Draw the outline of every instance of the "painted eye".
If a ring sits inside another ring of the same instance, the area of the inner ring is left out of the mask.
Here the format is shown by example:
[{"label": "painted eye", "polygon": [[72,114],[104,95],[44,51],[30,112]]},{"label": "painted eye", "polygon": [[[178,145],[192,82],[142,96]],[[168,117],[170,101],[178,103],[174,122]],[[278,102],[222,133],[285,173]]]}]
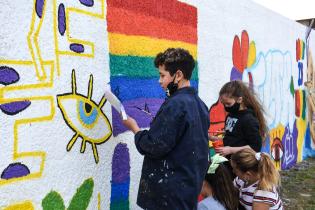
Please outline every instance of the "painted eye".
[{"label": "painted eye", "polygon": [[75,133],[71,140],[69,142],[67,146],[67,151],[70,151],[72,147],[78,138],[81,137],[82,139],[81,149],[80,152],[84,153],[86,146],[86,142],[90,143],[92,146],[94,157],[97,164],[99,160],[97,149],[95,145],[103,143],[109,139],[112,134],[112,128],[108,119],[104,113],[103,114],[102,108],[106,102],[106,98],[104,97],[102,98],[100,103],[96,104],[92,99],[93,81],[93,77],[91,74],[90,78],[88,92],[88,96],[86,97],[77,93],[76,90],[76,83],[75,72],[73,69],[72,74],[72,93],[61,94],[57,96],[57,102],[66,123]]}]

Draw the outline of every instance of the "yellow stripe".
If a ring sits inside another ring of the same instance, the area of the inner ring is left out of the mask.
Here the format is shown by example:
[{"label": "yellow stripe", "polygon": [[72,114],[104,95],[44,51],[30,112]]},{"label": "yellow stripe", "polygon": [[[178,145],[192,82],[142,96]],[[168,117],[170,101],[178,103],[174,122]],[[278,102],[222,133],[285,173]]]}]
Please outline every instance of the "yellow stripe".
[{"label": "yellow stripe", "polygon": [[111,54],[119,55],[123,55],[142,56],[155,57],[159,53],[164,51],[168,48],[172,47],[176,48],[179,47],[183,48],[187,50],[191,53],[195,60],[197,60],[197,45],[191,44],[185,42],[177,41],[173,41],[169,40],[152,38],[143,36],[126,35],[114,33],[108,33],[109,41],[109,49]]}]

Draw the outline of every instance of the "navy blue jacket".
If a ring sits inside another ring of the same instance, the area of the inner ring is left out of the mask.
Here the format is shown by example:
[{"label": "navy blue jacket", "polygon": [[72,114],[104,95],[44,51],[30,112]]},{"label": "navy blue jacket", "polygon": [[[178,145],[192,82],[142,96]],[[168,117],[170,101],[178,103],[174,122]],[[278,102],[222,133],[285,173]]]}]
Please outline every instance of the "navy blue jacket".
[{"label": "navy blue jacket", "polygon": [[149,130],[138,131],[135,136],[135,142],[137,150],[144,156],[141,178],[139,185],[137,204],[144,209],[153,210],[192,210],[196,209],[197,203],[197,197],[201,190],[202,183],[208,166],[208,129],[210,123],[208,109],[192,87],[186,87],[178,90],[169,98],[163,103],[151,125]]}]

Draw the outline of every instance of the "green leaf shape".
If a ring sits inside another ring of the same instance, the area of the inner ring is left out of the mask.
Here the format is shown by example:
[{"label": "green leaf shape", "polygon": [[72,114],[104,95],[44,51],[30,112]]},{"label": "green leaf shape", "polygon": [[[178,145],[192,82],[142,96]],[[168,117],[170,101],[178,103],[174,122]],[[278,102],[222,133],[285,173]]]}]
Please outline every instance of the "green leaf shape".
[{"label": "green leaf shape", "polygon": [[94,182],[92,178],[85,180],[83,184],[77,189],[77,191],[70,202],[70,204],[68,208],[68,210],[86,210],[90,202],[91,197],[93,192],[94,184]]},{"label": "green leaf shape", "polygon": [[291,94],[294,98],[295,91],[294,86],[293,76],[291,76],[290,89]]},{"label": "green leaf shape", "polygon": [[49,192],[42,201],[42,204],[43,210],[65,210],[65,207],[64,202],[62,198],[57,192],[53,191]]}]

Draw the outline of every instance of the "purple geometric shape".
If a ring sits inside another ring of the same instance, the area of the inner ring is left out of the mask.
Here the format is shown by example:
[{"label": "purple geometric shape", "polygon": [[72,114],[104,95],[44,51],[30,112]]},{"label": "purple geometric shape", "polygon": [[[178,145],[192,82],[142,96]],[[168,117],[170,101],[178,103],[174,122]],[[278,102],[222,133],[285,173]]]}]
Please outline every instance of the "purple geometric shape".
[{"label": "purple geometric shape", "polygon": [[293,131],[291,132],[288,124],[285,128],[285,131],[282,139],[283,151],[283,155],[281,165],[281,169],[288,169],[295,165],[297,161],[298,152],[297,143],[298,132],[296,122],[295,120],[293,127]]},{"label": "purple geometric shape", "polygon": [[94,4],[94,0],[79,0],[81,4],[82,4],[88,7],[92,7]]},{"label": "purple geometric shape", "polygon": [[16,70],[10,67],[6,66],[0,66],[0,84],[7,85],[17,82],[20,78],[18,72],[17,74]]},{"label": "purple geometric shape", "polygon": [[2,173],[1,175],[1,179],[8,179],[22,177],[27,175],[30,174],[30,170],[25,165],[18,162],[17,163],[13,163],[8,166]]},{"label": "purple geometric shape", "polygon": [[29,106],[30,106],[31,102],[26,100],[24,101],[18,101],[2,104],[0,106],[1,111],[8,115],[14,115],[24,110]]},{"label": "purple geometric shape", "polygon": [[[138,124],[141,128],[149,127],[151,122],[159,109],[161,105],[164,101],[164,99],[150,98],[140,98],[136,99],[123,102],[124,107],[128,116],[130,116],[136,120]],[[127,131],[127,128],[122,124],[120,115],[119,114],[114,108],[112,108],[113,130],[113,135],[116,136],[121,133]],[[143,109],[145,104],[148,106],[150,111],[151,115],[149,115],[143,112],[135,107],[139,107]]]},{"label": "purple geometric shape", "polygon": [[231,71],[230,80],[231,81],[238,80],[242,80],[242,73],[234,67],[233,67]]},{"label": "purple geometric shape", "polygon": [[36,0],[36,5],[35,9],[38,17],[41,18],[42,16],[43,9],[44,3],[46,1],[42,0]]},{"label": "purple geometric shape", "polygon": [[59,4],[58,11],[58,27],[59,33],[63,36],[65,32],[66,28],[66,21],[65,12],[65,8],[64,4],[60,3],[62,4]]},{"label": "purple geometric shape", "polygon": [[112,182],[117,183],[115,184],[120,183],[126,182],[129,179],[130,175],[130,163],[129,150],[127,146],[127,144],[121,143],[120,143],[115,147],[112,161]]},{"label": "purple geometric shape", "polygon": [[70,50],[76,52],[76,53],[80,53],[84,52],[84,46],[81,44],[73,43],[71,44],[70,45]]}]

